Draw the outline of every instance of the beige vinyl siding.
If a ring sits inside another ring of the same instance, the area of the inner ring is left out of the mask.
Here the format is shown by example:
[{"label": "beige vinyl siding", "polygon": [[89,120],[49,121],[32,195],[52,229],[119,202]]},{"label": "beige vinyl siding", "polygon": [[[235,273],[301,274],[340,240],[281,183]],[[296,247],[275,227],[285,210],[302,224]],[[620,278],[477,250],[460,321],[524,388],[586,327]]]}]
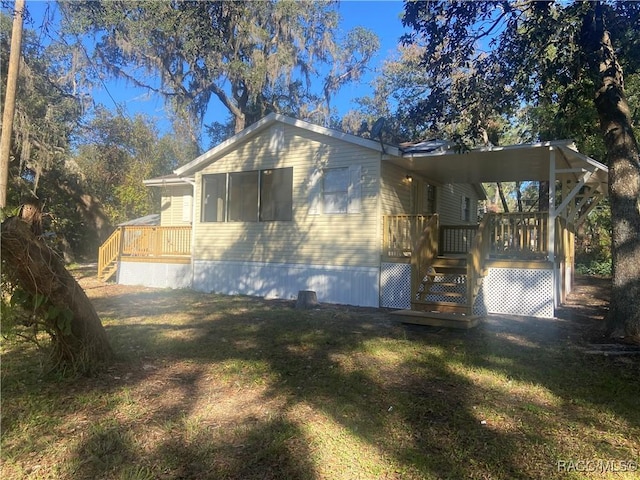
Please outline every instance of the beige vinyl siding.
[{"label": "beige vinyl siding", "polygon": [[383,162],[382,168],[381,187],[380,195],[381,199],[381,209],[383,215],[390,215],[407,214],[411,213],[411,194],[412,182],[407,181],[408,172],[397,166],[387,162]]},{"label": "beige vinyl siding", "polygon": [[[423,198],[424,192],[423,188],[425,183],[436,184],[414,172],[407,171],[391,163],[383,162],[380,194],[382,215],[415,214],[423,214]],[[437,212],[440,216],[440,223],[444,225],[458,225],[466,223],[477,223],[477,217],[478,193],[473,185],[463,184],[448,184],[444,185],[436,185],[435,202]],[[470,198],[471,202],[471,222],[463,222],[461,215],[462,196]],[[409,182],[406,176],[411,174],[413,181]],[[417,190],[412,193],[412,189]]]},{"label": "beige vinyl siding", "polygon": [[[477,224],[477,219],[478,193],[472,185],[464,184],[447,184],[437,188],[437,196],[436,200],[438,213],[440,214],[440,224],[447,225]],[[469,222],[465,222],[462,218],[461,214],[462,208],[462,200],[463,196],[470,198],[471,202],[471,213]]]},{"label": "beige vinyl siding", "polygon": [[[377,266],[379,246],[378,184],[380,153],[372,150],[292,126],[277,124],[243,143],[196,174],[196,195],[195,258],[201,260],[247,261],[259,262],[348,266]],[[286,167],[293,167],[293,220],[270,222],[201,222],[201,198],[202,174],[237,172]],[[348,214],[310,214],[312,199],[312,180],[316,171],[325,168],[349,167],[355,165],[361,166],[361,202],[360,213]]]},{"label": "beige vinyl siding", "polygon": [[[185,209],[189,209],[189,202],[192,202],[192,187],[188,185],[180,185],[176,186],[168,186],[162,187],[161,206],[161,226],[180,226],[189,225],[192,223],[186,219],[189,217],[186,214]],[[187,203],[185,206],[185,200]]]},{"label": "beige vinyl siding", "polygon": [[[438,204],[438,195],[437,191],[440,187],[435,186],[434,182],[414,172],[407,171],[391,163],[384,162],[382,167],[381,190],[381,207],[383,215],[416,214],[427,214],[432,212],[425,211],[425,185],[431,185],[436,187],[436,193],[435,204]],[[407,179],[408,175],[412,179]]]}]

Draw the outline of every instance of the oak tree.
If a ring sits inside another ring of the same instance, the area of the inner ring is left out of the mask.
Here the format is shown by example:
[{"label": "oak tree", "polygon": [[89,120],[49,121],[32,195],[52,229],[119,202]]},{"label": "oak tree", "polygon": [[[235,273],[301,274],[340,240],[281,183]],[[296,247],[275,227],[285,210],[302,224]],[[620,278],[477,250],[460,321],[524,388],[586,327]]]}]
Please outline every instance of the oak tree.
[{"label": "oak tree", "polygon": [[[640,342],[640,198],[640,160],[628,102],[625,95],[623,71],[637,72],[640,65],[640,39],[636,32],[640,21],[640,4],[633,2],[510,2],[444,2],[407,2],[403,22],[414,30],[403,39],[408,43],[418,43],[423,48],[422,67],[430,76],[429,91],[413,108],[413,114],[427,123],[454,122],[462,111],[473,117],[481,118],[483,105],[504,114],[512,114],[523,105],[556,105],[559,112],[569,113],[581,101],[590,98],[593,104],[609,169],[609,189],[612,218],[612,257],[613,261],[612,296],[608,321],[611,329],[621,332],[630,340]],[[460,90],[474,95],[459,95]],[[464,83],[456,82],[462,76]]]}]

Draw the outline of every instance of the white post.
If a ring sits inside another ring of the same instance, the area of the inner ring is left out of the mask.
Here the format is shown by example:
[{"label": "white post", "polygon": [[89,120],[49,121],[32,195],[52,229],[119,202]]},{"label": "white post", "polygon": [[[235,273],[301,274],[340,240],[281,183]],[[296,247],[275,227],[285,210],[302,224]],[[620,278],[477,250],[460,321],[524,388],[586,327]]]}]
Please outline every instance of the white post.
[{"label": "white post", "polygon": [[556,201],[556,152],[554,147],[551,147],[549,154],[549,203],[548,208],[549,212],[548,219],[548,259],[552,265],[552,272],[553,298],[554,308],[559,307],[560,297],[560,276],[559,271],[556,265],[555,250],[555,239],[556,235],[555,224],[557,213],[555,205]]},{"label": "white post", "polygon": [[555,149],[551,146],[550,150],[549,165],[549,188],[548,211],[548,237],[547,242],[548,260],[555,264],[555,227],[556,211],[555,207],[556,187]]}]

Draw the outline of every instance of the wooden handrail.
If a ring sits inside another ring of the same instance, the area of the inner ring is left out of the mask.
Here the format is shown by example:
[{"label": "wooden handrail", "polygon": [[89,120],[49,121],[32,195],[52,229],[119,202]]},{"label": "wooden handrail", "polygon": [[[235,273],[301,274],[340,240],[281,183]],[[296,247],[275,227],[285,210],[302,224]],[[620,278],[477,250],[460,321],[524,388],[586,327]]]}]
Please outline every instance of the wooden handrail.
[{"label": "wooden handrail", "polygon": [[509,213],[499,213],[493,214],[492,238],[492,255],[515,255],[522,254],[527,255],[542,256],[546,255],[547,249],[548,227],[548,212],[513,212]]},{"label": "wooden handrail", "polygon": [[428,222],[433,217],[430,215],[414,215],[404,214],[402,215],[387,215],[383,216],[383,255],[390,258],[405,258],[411,256],[416,239],[423,231]]},{"label": "wooden handrail", "polygon": [[453,254],[464,254],[468,253],[478,230],[478,225],[444,225],[440,227],[439,253],[442,255]]},{"label": "wooden handrail", "polygon": [[98,275],[100,279],[106,269],[114,262],[123,257],[140,257],[187,256],[191,255],[191,226],[185,226],[166,227],[160,226],[122,226],[117,228],[99,249],[98,262]]},{"label": "wooden handrail", "polygon": [[127,226],[123,227],[122,256],[183,256],[191,254],[191,226]]},{"label": "wooden handrail", "polygon": [[480,279],[482,278],[486,262],[491,250],[491,240],[490,227],[493,222],[493,214],[488,214],[483,217],[481,221],[467,257],[467,302],[468,314],[472,314],[474,302],[480,288]]},{"label": "wooden handrail", "polygon": [[435,213],[425,225],[420,236],[413,246],[413,253],[411,256],[411,282],[412,302],[417,298],[422,280],[428,273],[428,269],[438,254],[438,244],[439,216]]},{"label": "wooden handrail", "polygon": [[118,259],[121,253],[122,239],[122,231],[119,226],[99,248],[98,263],[98,277],[101,278],[106,268],[111,264]]}]

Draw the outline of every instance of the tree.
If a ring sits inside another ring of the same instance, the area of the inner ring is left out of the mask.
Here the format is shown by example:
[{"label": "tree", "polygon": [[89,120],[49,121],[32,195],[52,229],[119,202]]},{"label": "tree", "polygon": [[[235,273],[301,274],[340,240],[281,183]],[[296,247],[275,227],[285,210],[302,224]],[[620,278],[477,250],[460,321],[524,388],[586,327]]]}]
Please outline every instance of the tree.
[{"label": "tree", "polygon": [[306,90],[322,65],[331,65],[331,70],[324,85],[324,97],[326,101],[346,82],[357,78],[373,53],[374,37],[359,31],[348,37],[345,46],[334,37],[339,18],[333,2],[271,0],[262,2],[194,1],[158,2],[154,1],[64,2],[61,6],[67,20],[67,30],[78,35],[93,34],[96,39],[93,60],[99,67],[121,78],[159,93],[165,98],[175,112],[191,125],[193,142],[199,142],[198,132],[212,99],[217,99],[233,119],[235,133],[272,111],[279,111],[284,99],[298,96],[300,89]]},{"label": "tree", "polygon": [[144,186],[143,180],[156,176],[168,174],[177,166],[175,137],[168,135],[159,138],[157,130],[149,119],[142,115],[137,115],[132,119],[112,113],[99,107],[92,118],[82,130],[82,143],[78,144],[72,161],[75,172],[84,189],[100,199],[110,220],[114,224],[152,213],[157,203],[152,191]]},{"label": "tree", "polygon": [[[89,372],[107,363],[112,359],[113,353],[98,314],[83,290],[74,278],[66,269],[60,258],[37,234],[35,227],[40,211],[36,206],[28,215],[10,217],[2,223],[1,242],[2,275],[11,280],[12,305],[19,305],[27,311],[28,319],[25,324],[34,334],[31,338],[37,341],[39,331],[44,330],[52,339],[51,361],[53,369],[70,368],[75,371]],[[3,297],[3,313],[7,311]],[[3,322],[8,319],[3,314]],[[38,205],[35,201],[30,205]]]},{"label": "tree", "polygon": [[432,77],[428,95],[415,105],[414,113],[439,119],[448,105],[457,108],[461,101],[451,83],[457,71],[463,69],[477,85],[484,85],[482,101],[473,108],[491,105],[500,113],[513,114],[522,103],[539,107],[557,106],[559,115],[586,98],[593,98],[610,171],[610,194],[613,238],[612,242],[613,266],[611,307],[608,320],[611,328],[621,330],[630,340],[640,341],[640,210],[640,165],[637,142],[632,127],[630,112],[624,89],[622,70],[636,71],[640,65],[640,53],[637,26],[640,22],[640,5],[633,2],[437,2],[406,2],[404,22],[415,30],[404,38],[407,43],[418,43],[424,48],[423,67]]},{"label": "tree", "polygon": [[0,142],[0,209],[6,206],[9,167],[10,148],[12,133],[15,104],[22,38],[22,27],[25,0],[17,0],[14,12],[15,17],[13,23],[7,79],[5,86],[5,95],[3,107],[2,126],[2,130]]},{"label": "tree", "polygon": [[[53,80],[52,67],[31,32],[25,32],[22,48],[18,52],[21,62],[16,100],[16,122],[12,132],[11,153],[14,160],[10,164],[8,210],[17,213],[2,222],[0,240],[2,246],[0,250],[3,293],[1,300],[3,334],[9,324],[29,330],[31,339],[39,343],[42,330],[51,337],[53,367],[72,368],[77,371],[89,371],[112,359],[112,352],[105,331],[95,310],[82,289],[65,267],[60,255],[47,243],[42,226],[42,201],[36,196],[41,196],[44,185],[58,187],[58,176],[50,177],[48,173],[62,171],[71,130],[79,118],[78,102],[62,85]],[[3,14],[0,18],[0,46],[8,47],[7,19]],[[24,309],[26,316],[20,316],[21,326],[10,321],[19,309]],[[5,67],[8,48],[0,48],[0,61]],[[54,195],[55,201],[62,205],[69,197],[65,195]],[[1,79],[6,85],[6,76]],[[12,55],[16,53],[12,44]],[[64,191],[58,188],[56,194]]]},{"label": "tree", "polygon": [[[86,105],[73,93],[73,85],[66,76],[65,62],[59,62],[55,46],[44,48],[33,30],[25,29],[22,44],[22,58],[17,92],[15,121],[12,134],[8,200],[9,211],[18,209],[23,197],[38,197],[46,211],[53,215],[53,227],[62,253],[67,261],[75,260],[76,254],[95,254],[97,240],[103,238],[109,229],[109,223],[97,198],[83,189],[73,172],[68,169],[68,154],[72,135],[80,123]],[[5,84],[6,65],[8,61],[10,22],[6,16],[0,14],[0,77]]]}]

